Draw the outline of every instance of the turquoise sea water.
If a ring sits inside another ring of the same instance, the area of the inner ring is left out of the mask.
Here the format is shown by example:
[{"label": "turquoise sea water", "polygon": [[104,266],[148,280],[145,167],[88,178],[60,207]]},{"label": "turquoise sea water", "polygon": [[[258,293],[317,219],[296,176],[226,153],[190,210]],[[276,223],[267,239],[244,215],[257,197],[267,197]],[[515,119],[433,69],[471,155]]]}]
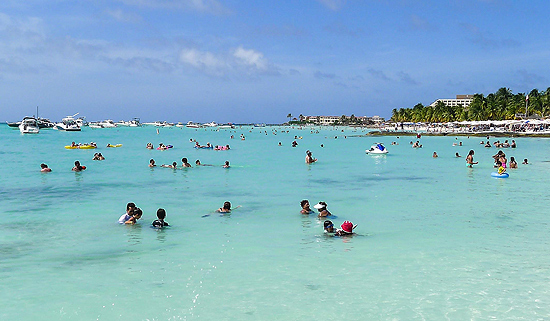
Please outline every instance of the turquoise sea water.
[{"label": "turquoise sea water", "polygon": [[[479,137],[421,137],[422,149],[412,149],[409,143],[414,137],[352,137],[363,132],[347,128],[311,130],[273,127],[226,130],[162,128],[157,136],[155,127],[84,130],[78,134],[44,130],[37,135],[24,135],[1,124],[0,143],[0,320],[303,320],[345,318],[351,320],[542,320],[550,318],[550,257],[549,216],[550,140],[543,138],[515,138],[519,148],[503,150],[520,162],[527,157],[531,164],[508,170],[510,179],[492,179],[492,156],[498,150],[482,148]],[[325,236],[319,218],[299,214],[301,200],[326,201],[337,226],[347,219],[358,225],[356,236],[343,238]],[[150,157],[160,165],[180,160],[184,157],[216,165],[177,170],[147,167]],[[136,226],[122,226],[116,223],[128,202],[135,202],[145,213]],[[170,228],[158,231],[149,227],[159,206],[166,209]],[[367,156],[364,151],[377,141],[383,141],[391,153],[386,156]],[[232,145],[229,151],[195,150],[191,138],[203,144]],[[71,142],[98,142],[98,150],[65,150]],[[227,216],[213,213],[227,200],[240,207]],[[169,151],[146,150],[146,142],[171,144],[175,147]],[[467,169],[464,158],[472,148],[479,165]],[[88,169],[78,174],[70,170],[77,159]],[[307,166],[304,161],[308,148],[319,161]],[[106,161],[91,161],[94,152],[102,152]],[[39,173],[42,161],[54,170],[50,173]],[[303,137],[296,148],[290,147],[295,135]],[[226,159],[232,163],[230,170],[220,167]],[[107,143],[124,145],[119,148],[105,148]],[[464,146],[451,146],[461,140]],[[435,150],[440,158],[431,158]]]}]

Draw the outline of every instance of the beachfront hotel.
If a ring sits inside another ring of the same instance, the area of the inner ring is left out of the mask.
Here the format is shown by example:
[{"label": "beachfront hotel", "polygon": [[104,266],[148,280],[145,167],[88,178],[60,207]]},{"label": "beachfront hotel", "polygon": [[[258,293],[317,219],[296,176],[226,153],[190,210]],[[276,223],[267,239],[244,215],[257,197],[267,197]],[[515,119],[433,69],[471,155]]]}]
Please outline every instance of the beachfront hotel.
[{"label": "beachfront hotel", "polygon": [[453,107],[461,105],[461,106],[466,107],[470,105],[473,100],[473,95],[456,95],[456,99],[438,99],[431,104],[430,105],[431,107],[435,107],[437,103],[441,101],[442,102],[447,106],[449,106]]},{"label": "beachfront hotel", "polygon": [[[312,122],[317,125],[326,126],[330,126],[342,120],[342,116],[304,116],[299,120],[303,121],[307,121]],[[374,116],[370,117],[364,116],[354,116],[353,118],[355,123],[368,124],[376,124],[381,123],[385,121],[385,119],[379,116]],[[347,118],[345,119],[351,120],[352,118],[351,116],[347,116],[343,115]]]}]

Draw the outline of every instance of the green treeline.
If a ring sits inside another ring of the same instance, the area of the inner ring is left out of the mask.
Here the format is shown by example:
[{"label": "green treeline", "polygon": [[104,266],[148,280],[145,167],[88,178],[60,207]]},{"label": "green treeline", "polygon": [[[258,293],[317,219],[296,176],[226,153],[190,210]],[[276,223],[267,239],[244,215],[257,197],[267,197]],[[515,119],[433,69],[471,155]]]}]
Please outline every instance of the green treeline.
[{"label": "green treeline", "polygon": [[482,94],[475,94],[471,103],[468,107],[458,106],[448,106],[439,100],[435,106],[425,106],[420,103],[411,108],[392,109],[392,114],[391,121],[398,122],[442,122],[465,121],[498,120],[512,120],[520,117],[536,115],[543,117],[550,115],[550,87],[540,93],[538,89],[533,89],[528,95],[528,101],[524,93],[513,94],[510,89],[502,87],[496,93],[492,93],[486,96]]}]

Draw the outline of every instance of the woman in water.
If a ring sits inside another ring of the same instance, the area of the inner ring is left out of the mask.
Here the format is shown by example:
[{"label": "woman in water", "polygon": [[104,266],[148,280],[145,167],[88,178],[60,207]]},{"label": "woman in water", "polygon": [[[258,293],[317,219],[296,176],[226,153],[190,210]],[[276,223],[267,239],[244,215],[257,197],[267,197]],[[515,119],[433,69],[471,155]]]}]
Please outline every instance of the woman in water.
[{"label": "woman in water", "polygon": [[230,213],[231,211],[231,203],[229,201],[225,201],[227,202],[224,202],[223,207],[219,208],[218,211],[220,213]]},{"label": "woman in water", "polygon": [[45,164],[43,163],[39,166],[41,166],[41,172],[51,172],[51,169]]},{"label": "woman in water", "polygon": [[512,168],[518,168],[518,166],[517,162],[516,162],[514,157],[511,157],[510,160],[509,167]]},{"label": "woman in water", "polygon": [[470,150],[468,156],[466,158],[466,162],[469,168],[470,167],[474,167],[471,165],[478,164],[478,162],[474,162],[473,157],[474,154],[474,150]]},{"label": "woman in water", "polygon": [[318,217],[326,217],[332,215],[327,209],[327,203],[322,201],[320,202],[313,207],[319,211]]}]

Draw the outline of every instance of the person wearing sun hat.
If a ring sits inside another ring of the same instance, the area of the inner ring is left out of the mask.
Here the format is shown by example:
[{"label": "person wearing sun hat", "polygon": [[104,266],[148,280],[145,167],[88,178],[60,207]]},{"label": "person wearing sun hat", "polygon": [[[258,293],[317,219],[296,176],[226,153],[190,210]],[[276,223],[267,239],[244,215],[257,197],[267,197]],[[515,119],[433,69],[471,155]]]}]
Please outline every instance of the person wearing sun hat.
[{"label": "person wearing sun hat", "polygon": [[322,201],[317,204],[313,207],[319,211],[318,217],[326,217],[332,215],[327,209],[327,205],[326,202]]},{"label": "person wearing sun hat", "polygon": [[350,235],[354,234],[353,230],[358,226],[356,225],[349,221],[344,221],[341,226],[341,227],[342,228],[337,230],[335,235],[342,236],[346,235]]}]

